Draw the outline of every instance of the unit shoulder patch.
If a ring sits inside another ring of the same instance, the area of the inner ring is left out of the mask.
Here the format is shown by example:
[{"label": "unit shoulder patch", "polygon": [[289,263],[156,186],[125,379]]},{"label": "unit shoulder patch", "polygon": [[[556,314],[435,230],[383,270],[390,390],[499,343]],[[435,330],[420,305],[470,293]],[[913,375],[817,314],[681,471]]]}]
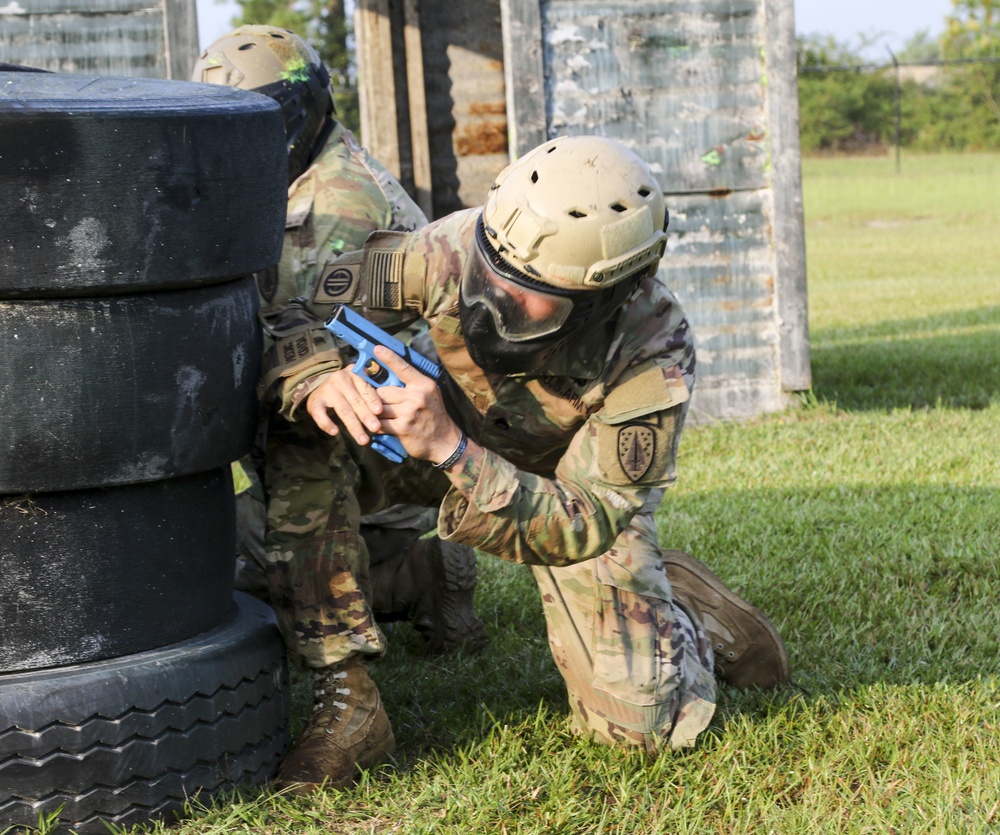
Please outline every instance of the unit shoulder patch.
[{"label": "unit shoulder patch", "polygon": [[604,404],[595,421],[598,475],[608,483],[618,485],[643,484],[663,486],[674,481],[678,423],[681,419],[690,394],[678,368],[651,365],[636,370],[619,381],[605,399]]},{"label": "unit shoulder patch", "polygon": [[617,443],[618,462],[622,471],[632,483],[640,481],[644,475],[648,472],[656,457],[657,435],[651,427],[638,423],[630,423],[618,428]]},{"label": "unit shoulder patch", "polygon": [[355,251],[342,254],[325,264],[316,281],[311,300],[311,309],[324,318],[328,318],[331,306],[339,304],[350,304],[357,297],[360,281],[363,252]]}]

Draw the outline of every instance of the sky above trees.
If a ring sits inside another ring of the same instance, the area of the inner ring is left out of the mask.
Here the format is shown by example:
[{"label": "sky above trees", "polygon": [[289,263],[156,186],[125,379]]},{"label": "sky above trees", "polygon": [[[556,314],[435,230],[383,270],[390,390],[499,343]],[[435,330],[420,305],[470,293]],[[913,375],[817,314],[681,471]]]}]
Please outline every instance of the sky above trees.
[{"label": "sky above trees", "polygon": [[801,35],[821,34],[832,35],[839,41],[857,48],[862,46],[862,41],[871,43],[863,49],[867,57],[877,60],[888,58],[886,46],[898,54],[908,40],[919,31],[926,30],[934,39],[945,30],[945,19],[952,10],[951,0],[836,0],[794,0],[797,33]]},{"label": "sky above trees", "polygon": [[[871,57],[884,58],[886,45],[898,53],[910,37],[920,30],[928,30],[933,37],[944,31],[944,19],[952,8],[950,0],[817,0],[794,0],[797,32],[801,34],[819,33],[832,35],[840,41],[859,46],[859,34],[877,41],[869,50],[878,52]],[[239,8],[235,0],[197,0],[200,41],[202,48],[230,30],[230,21],[238,14]]]}]

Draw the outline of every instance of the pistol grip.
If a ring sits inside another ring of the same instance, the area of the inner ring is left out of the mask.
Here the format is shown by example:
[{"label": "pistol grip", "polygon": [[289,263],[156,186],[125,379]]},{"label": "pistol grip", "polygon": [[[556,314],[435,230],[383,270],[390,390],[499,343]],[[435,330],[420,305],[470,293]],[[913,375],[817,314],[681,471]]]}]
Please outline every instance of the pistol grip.
[{"label": "pistol grip", "polygon": [[400,463],[408,457],[408,455],[398,438],[394,436],[385,434],[380,434],[372,437],[372,441],[371,445],[373,449],[389,460],[395,463]]}]

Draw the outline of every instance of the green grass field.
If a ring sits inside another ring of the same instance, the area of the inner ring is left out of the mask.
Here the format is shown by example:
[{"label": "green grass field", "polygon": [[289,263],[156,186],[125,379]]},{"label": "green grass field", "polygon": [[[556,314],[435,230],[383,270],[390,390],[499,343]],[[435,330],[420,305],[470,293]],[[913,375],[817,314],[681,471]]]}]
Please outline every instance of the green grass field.
[{"label": "green grass field", "polygon": [[568,734],[562,683],[549,656],[537,595],[527,571],[483,557],[479,607],[494,641],[480,657],[423,658],[416,634],[402,626],[393,631],[389,657],[375,670],[400,743],[397,765],[371,774],[357,789],[296,800],[266,793],[195,810],[178,833],[637,833],[1000,833],[1000,470],[997,453],[1000,404],[1000,155],[905,157],[898,176],[892,158],[806,160],[804,172],[814,390],[797,409],[745,423],[690,427],[681,443],[680,483],[658,514],[664,545],[691,551],[774,618],[792,654],[794,686],[767,695],[723,689],[716,719],[695,748],[655,759],[578,740]]}]

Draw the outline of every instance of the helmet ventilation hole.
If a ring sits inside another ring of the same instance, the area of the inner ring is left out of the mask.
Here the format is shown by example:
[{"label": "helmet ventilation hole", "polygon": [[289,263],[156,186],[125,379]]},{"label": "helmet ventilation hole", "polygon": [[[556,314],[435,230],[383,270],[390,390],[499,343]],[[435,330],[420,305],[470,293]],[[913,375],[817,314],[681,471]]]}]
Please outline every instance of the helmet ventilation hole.
[{"label": "helmet ventilation hole", "polygon": [[239,51],[243,51],[255,48],[257,44],[253,43],[246,43],[239,46],[238,49]]},{"label": "helmet ventilation hole", "polygon": [[621,213],[627,211],[627,207],[619,203],[615,203],[610,206],[613,211]]},{"label": "helmet ventilation hole", "polygon": [[577,218],[582,218],[587,216],[585,212],[573,209],[567,213],[572,217]]},{"label": "helmet ventilation hole", "polygon": [[531,175],[531,179],[532,183],[537,183],[537,182],[539,178],[537,171],[533,171]]},{"label": "helmet ventilation hole", "polygon": [[648,196],[651,193],[649,189],[645,187],[641,187],[638,191],[639,195],[644,198]]}]

